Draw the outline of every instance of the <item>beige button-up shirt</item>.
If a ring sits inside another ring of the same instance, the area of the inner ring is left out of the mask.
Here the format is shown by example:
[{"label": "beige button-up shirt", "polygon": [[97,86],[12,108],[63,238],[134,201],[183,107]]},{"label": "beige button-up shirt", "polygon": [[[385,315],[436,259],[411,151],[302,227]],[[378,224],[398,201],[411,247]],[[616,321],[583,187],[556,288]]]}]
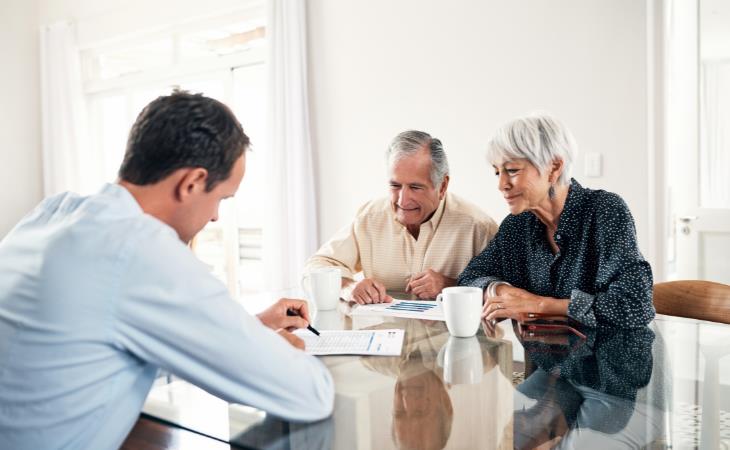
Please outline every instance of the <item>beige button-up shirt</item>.
[{"label": "beige button-up shirt", "polygon": [[352,223],[338,232],[307,261],[305,268],[305,276],[315,268],[336,266],[341,268],[343,278],[354,280],[356,274],[361,272],[365,278],[372,278],[384,284],[387,290],[404,291],[411,276],[428,269],[434,270],[447,277],[456,278],[472,258],[483,250],[497,231],[497,224],[478,207],[448,192],[431,218],[421,225],[418,238],[414,238],[396,219],[389,198],[374,200],[361,207]]}]

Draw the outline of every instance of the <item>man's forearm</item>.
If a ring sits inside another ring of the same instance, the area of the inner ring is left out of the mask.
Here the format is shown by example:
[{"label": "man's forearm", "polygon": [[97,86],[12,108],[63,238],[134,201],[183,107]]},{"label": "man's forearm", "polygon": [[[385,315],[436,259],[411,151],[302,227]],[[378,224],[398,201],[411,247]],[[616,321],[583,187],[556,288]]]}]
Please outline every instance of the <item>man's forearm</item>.
[{"label": "man's forearm", "polygon": [[457,279],[455,278],[451,278],[444,276],[444,288],[456,286]]}]

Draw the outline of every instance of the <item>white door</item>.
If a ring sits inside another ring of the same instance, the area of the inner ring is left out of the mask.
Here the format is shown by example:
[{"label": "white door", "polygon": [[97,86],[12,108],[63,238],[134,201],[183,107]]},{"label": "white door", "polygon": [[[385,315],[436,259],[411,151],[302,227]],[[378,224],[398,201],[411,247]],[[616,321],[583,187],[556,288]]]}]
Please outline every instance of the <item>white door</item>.
[{"label": "white door", "polygon": [[730,284],[730,3],[724,0],[672,1],[668,18],[667,65],[667,131],[669,203],[674,228],[670,246],[669,257],[674,259],[674,273],[669,276],[676,279],[702,279]]}]

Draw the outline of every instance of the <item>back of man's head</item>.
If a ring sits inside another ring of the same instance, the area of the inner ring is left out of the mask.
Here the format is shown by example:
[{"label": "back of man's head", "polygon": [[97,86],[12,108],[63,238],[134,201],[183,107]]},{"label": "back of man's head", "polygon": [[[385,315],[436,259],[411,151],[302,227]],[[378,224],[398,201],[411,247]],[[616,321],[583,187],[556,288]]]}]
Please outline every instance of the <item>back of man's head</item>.
[{"label": "back of man's head", "polygon": [[158,97],[144,108],[131,128],[123,162],[119,171],[119,179],[137,185],[150,185],[162,180],[178,169],[188,167],[201,167],[207,170],[206,190],[210,190],[218,183],[228,178],[233,165],[248,147],[250,142],[231,110],[219,101],[197,94],[176,90],[171,95]]}]

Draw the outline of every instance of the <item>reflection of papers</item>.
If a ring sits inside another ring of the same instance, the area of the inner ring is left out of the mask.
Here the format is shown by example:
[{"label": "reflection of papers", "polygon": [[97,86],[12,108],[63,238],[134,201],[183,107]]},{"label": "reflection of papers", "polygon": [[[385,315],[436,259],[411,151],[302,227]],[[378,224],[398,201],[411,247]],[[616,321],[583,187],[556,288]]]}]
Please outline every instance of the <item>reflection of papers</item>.
[{"label": "reflection of papers", "polygon": [[316,336],[306,329],[301,329],[293,332],[304,341],[306,353],[314,355],[369,355],[400,356],[404,335],[404,330],[397,329],[381,330],[320,330],[320,336]]},{"label": "reflection of papers", "polygon": [[387,303],[360,305],[355,306],[350,314],[353,316],[364,316],[377,315],[398,317],[422,319],[433,320],[445,320],[443,313],[441,302],[430,301],[394,300],[392,303]]}]

